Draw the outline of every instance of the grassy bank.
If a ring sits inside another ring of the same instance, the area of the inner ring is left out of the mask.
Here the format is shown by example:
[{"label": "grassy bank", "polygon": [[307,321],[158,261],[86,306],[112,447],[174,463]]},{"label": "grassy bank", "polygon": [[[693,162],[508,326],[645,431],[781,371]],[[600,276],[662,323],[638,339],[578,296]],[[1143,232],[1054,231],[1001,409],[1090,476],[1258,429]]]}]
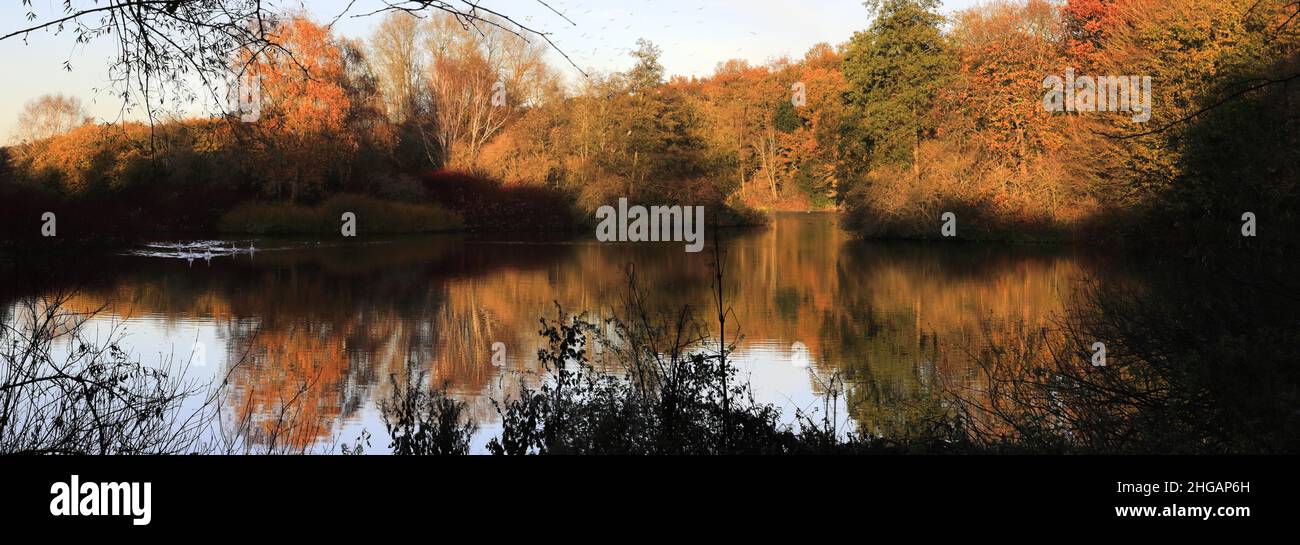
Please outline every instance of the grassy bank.
[{"label": "grassy bank", "polygon": [[228,234],[261,235],[313,234],[334,234],[340,232],[343,214],[350,212],[356,215],[357,233],[384,234],[441,232],[463,230],[464,223],[459,216],[436,205],[392,202],[356,195],[340,195],[331,198],[316,206],[307,206],[282,203],[246,203],[238,206],[223,216],[218,223],[218,231]]}]

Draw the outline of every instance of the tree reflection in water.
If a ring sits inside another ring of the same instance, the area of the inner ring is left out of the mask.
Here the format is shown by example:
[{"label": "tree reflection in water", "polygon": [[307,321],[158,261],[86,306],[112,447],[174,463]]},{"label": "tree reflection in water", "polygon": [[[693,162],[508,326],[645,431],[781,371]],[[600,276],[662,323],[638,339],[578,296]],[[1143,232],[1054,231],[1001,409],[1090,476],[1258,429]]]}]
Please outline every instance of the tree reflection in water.
[{"label": "tree reflection in water", "polygon": [[[305,425],[284,441],[303,445],[349,439],[363,429],[382,433],[377,402],[393,393],[389,375],[400,375],[408,361],[465,406],[466,415],[483,426],[474,446],[477,451],[500,426],[494,404],[546,379],[536,360],[538,320],[558,303],[565,309],[585,310],[598,322],[613,315],[626,293],[624,270],[634,264],[647,298],[659,308],[704,307],[710,300],[710,253],[688,254],[669,244],[597,244],[594,240],[510,241],[443,236],[331,245],[288,241],[259,241],[259,252],[190,266],[182,261],[116,256],[96,260],[94,268],[72,268],[49,274],[28,292],[82,285],[71,308],[106,307],[146,341],[166,341],[176,328],[193,327],[213,334],[227,363],[244,361],[230,376],[232,402],[228,421],[248,420],[270,427],[288,399],[299,405]],[[1133,288],[1130,294],[1185,295],[1187,287],[1149,287],[1152,266],[1125,266],[1073,250],[998,246],[861,242],[840,230],[831,214],[781,215],[769,228],[724,235],[734,322],[742,334],[734,358],[761,401],[774,403],[791,420],[798,409],[816,408],[833,383],[854,426],[866,436],[899,439],[957,429],[989,439],[1016,425],[979,402],[1005,374],[992,373],[991,361],[1048,332],[1059,332],[1071,303],[1105,312],[1095,298],[1075,298],[1089,277],[1110,289]],[[499,342],[508,347],[505,367],[491,365],[491,346]],[[1132,351],[1118,340],[1110,358],[1122,364]],[[23,287],[10,283],[6,300],[22,295]],[[1151,301],[1115,298],[1133,309]],[[1281,422],[1277,407],[1267,407],[1273,423]],[[1183,319],[1192,330],[1220,333]],[[1113,336],[1131,335],[1136,321],[1125,332],[1112,327]],[[1278,309],[1278,324],[1291,324]],[[1243,321],[1256,317],[1238,308]],[[1096,441],[1097,449],[1120,445]]]}]

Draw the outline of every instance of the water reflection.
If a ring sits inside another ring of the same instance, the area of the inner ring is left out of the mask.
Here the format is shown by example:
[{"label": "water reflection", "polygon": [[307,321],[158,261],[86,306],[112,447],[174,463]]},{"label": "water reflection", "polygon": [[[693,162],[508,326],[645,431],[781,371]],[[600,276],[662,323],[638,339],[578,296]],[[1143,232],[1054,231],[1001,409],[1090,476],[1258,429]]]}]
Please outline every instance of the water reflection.
[{"label": "water reflection", "polygon": [[[442,236],[342,244],[257,240],[257,251],[194,262],[162,257],[114,256],[27,284],[10,280],[6,296],[77,286],[79,309],[106,307],[109,315],[127,320],[135,350],[145,358],[199,344],[209,351],[206,367],[193,371],[221,378],[235,362],[244,362],[230,373],[235,422],[247,418],[268,431],[290,400],[312,424],[281,440],[303,443],[350,439],[366,428],[385,444],[374,401],[387,394],[389,373],[400,373],[404,362],[415,361],[455,396],[468,402],[485,438],[496,432],[493,403],[540,379],[536,361],[538,317],[553,314],[554,306],[611,316],[626,293],[624,269],[633,264],[649,299],[666,309],[691,304],[708,311],[712,253],[684,253],[679,244],[598,244],[594,240],[518,241]],[[726,236],[725,255],[729,294],[743,338],[737,359],[753,379],[756,395],[789,411],[815,406],[822,388],[838,373],[849,385],[845,406],[855,421],[874,433],[891,433],[934,410],[939,386],[976,380],[970,355],[1001,335],[1048,325],[1094,263],[1064,250],[853,241],[828,213],[780,215],[769,228]],[[507,347],[506,366],[493,367],[490,347],[499,341]]]}]

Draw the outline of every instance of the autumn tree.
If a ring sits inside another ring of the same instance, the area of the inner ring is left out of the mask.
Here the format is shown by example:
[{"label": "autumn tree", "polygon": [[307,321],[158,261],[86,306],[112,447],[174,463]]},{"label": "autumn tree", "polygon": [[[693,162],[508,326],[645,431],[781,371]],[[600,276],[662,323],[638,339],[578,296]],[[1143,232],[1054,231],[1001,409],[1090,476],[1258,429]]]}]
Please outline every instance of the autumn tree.
[{"label": "autumn tree", "polygon": [[827,44],[819,44],[808,51],[802,60],[791,68],[791,77],[799,87],[790,91],[801,93],[799,106],[788,100],[780,104],[791,104],[791,111],[798,121],[787,134],[788,163],[793,177],[793,185],[810,198],[814,205],[824,204],[837,197],[840,189],[839,165],[843,160],[842,154],[847,112],[842,98],[847,90],[841,67],[843,62],[843,56]]},{"label": "autumn tree", "polygon": [[[164,103],[208,98],[219,106],[225,103],[218,98],[226,83],[231,52],[250,51],[245,60],[250,63],[264,54],[285,53],[286,45],[273,32],[280,16],[273,3],[260,0],[112,0],[88,2],[69,1],[48,3],[19,0],[25,16],[14,25],[0,29],[0,40],[22,40],[34,32],[51,31],[57,34],[69,33],[78,45],[109,39],[108,79],[125,102],[141,102],[152,121]],[[413,0],[385,2],[372,11],[353,15],[397,13],[450,16],[470,32],[502,31],[552,47],[551,35],[510,17],[506,11],[486,3]],[[358,6],[351,1],[335,18],[343,18]],[[50,4],[46,10],[39,9],[42,4]],[[549,9],[547,2],[538,2]]]},{"label": "autumn tree", "polygon": [[[535,104],[556,85],[554,76],[544,59],[545,47],[538,42],[529,41],[517,33],[509,31],[500,23],[479,28],[467,27],[462,20],[451,15],[438,15],[430,18],[427,24],[427,46],[430,58],[427,82],[433,105],[436,137],[443,163],[468,168],[474,165],[483,147],[524,107]],[[498,21],[488,16],[487,21]]]},{"label": "autumn tree", "polygon": [[1106,134],[1117,143],[1107,157],[1108,174],[1125,182],[1118,186],[1127,205],[1147,207],[1177,216],[1179,221],[1239,222],[1243,210],[1277,210],[1276,219],[1293,217],[1288,204],[1296,202],[1295,136],[1296,131],[1296,81],[1300,81],[1300,18],[1295,3],[1281,0],[1116,0],[1098,17],[1088,10],[1074,9],[1066,11],[1075,26],[1091,24],[1099,29],[1098,67],[1106,72],[1148,75],[1153,79],[1151,120],[1136,124],[1126,116],[1108,116]]},{"label": "autumn tree", "polygon": [[[826,205],[838,179],[835,172],[841,129],[846,118],[842,98],[845,88],[840,72],[842,56],[827,44],[815,47],[801,61],[778,60],[764,66],[752,66],[740,59],[721,63],[713,76],[702,79],[675,77],[662,83],[658,48],[646,40],[632,53],[630,67],[623,72],[586,78],[573,96],[530,109],[490,145],[487,164],[491,171],[515,183],[543,183],[572,190],[589,210],[620,197],[660,202],[722,202],[736,196],[751,204],[764,207]],[[796,82],[801,88],[799,105],[795,107]]]},{"label": "autumn tree", "polygon": [[1082,66],[1091,67],[1097,64],[1104,42],[1113,29],[1121,22],[1121,14],[1125,6],[1132,3],[1130,0],[1069,0],[1059,7],[1064,24],[1066,54],[1074,61]]},{"label": "autumn tree", "polygon": [[711,144],[725,156],[739,191],[745,192],[755,170],[754,150],[750,143],[758,138],[762,121],[762,110],[752,101],[755,83],[769,76],[766,67],[756,67],[743,60],[733,59],[718,64],[712,76],[702,82],[701,93],[711,128]]},{"label": "autumn tree", "polygon": [[372,64],[389,118],[395,123],[401,124],[409,120],[422,108],[420,96],[425,75],[424,70],[426,63],[421,20],[411,13],[395,12],[384,17],[369,40],[369,48]]},{"label": "autumn tree", "polygon": [[652,42],[644,38],[639,38],[636,43],[637,48],[630,53],[635,60],[635,65],[625,74],[630,92],[635,93],[647,91],[656,87],[662,83],[664,76],[664,68],[659,60],[662,54],[662,50]]},{"label": "autumn tree", "polygon": [[622,96],[627,91],[622,78],[604,74],[593,74],[580,82],[573,96],[556,96],[524,111],[501,132],[483,151],[481,169],[511,184],[543,185],[568,191],[576,197],[580,206],[591,210],[608,203],[608,197],[626,187],[626,173],[607,170],[611,157],[620,151],[628,129],[619,132],[619,119],[625,112]]},{"label": "autumn tree", "polygon": [[710,169],[711,153],[703,137],[703,120],[688,98],[691,91],[686,81],[675,80],[653,93],[642,93],[626,97],[625,114],[620,117],[620,128],[626,127],[627,131],[616,130],[615,135],[623,134],[625,147],[612,163],[614,171],[630,173],[627,194],[671,202],[688,202],[706,199],[712,201],[717,198],[708,196],[709,188],[703,177]]},{"label": "autumn tree", "polygon": [[688,98],[696,91],[690,82],[679,78],[662,85],[655,84],[662,75],[662,67],[659,60],[660,49],[649,40],[638,40],[638,48],[632,52],[633,66],[621,74],[611,94],[612,110],[607,131],[612,144],[598,160],[601,168],[620,175],[624,183],[618,196],[674,201],[704,198],[702,194],[684,190],[698,182],[712,159],[703,134],[704,120]]},{"label": "autumn tree", "polygon": [[734,60],[719,64],[713,75],[701,84],[701,91],[706,97],[707,115],[713,124],[711,141],[734,167],[739,191],[746,199],[777,200],[781,183],[784,178],[784,159],[782,131],[777,127],[777,116],[791,106],[791,81],[788,75],[779,75],[774,72],[774,66],[751,66],[745,61]]},{"label": "autumn tree", "polygon": [[44,95],[27,103],[19,115],[16,135],[19,140],[25,142],[37,142],[69,131],[88,122],[88,116],[79,98],[58,94]]},{"label": "autumn tree", "polygon": [[979,170],[998,173],[989,177],[971,176],[971,185],[990,206],[1003,206],[998,215],[1046,216],[1059,221],[1063,209],[1075,207],[1085,200],[1085,195],[1098,193],[1096,169],[1086,166],[1107,144],[1095,135],[1095,119],[1048,112],[1042,103],[1044,77],[1061,73],[1072,61],[1063,47],[1070,35],[1056,5],[1044,0],[1011,1],[1002,0],[957,13],[950,37],[958,65],[956,78],[942,93],[938,108],[942,135],[954,148],[977,155]]},{"label": "autumn tree", "polygon": [[871,0],[866,3],[874,16],[870,29],[854,34],[844,59],[844,75],[849,87],[847,98],[862,123],[863,134],[873,163],[908,165],[915,176],[920,174],[919,148],[922,140],[933,135],[936,122],[930,114],[936,96],[950,78],[953,64],[949,47],[940,27],[944,20],[937,12],[938,0]]},{"label": "autumn tree", "polygon": [[344,162],[341,177],[342,185],[345,190],[378,192],[375,182],[385,178],[384,173],[391,171],[397,158],[395,154],[400,137],[399,128],[390,122],[383,94],[380,90],[380,82],[369,56],[370,50],[359,40],[345,38],[338,41],[343,63],[341,83],[345,91],[349,108],[345,117],[345,131],[349,133],[356,143],[355,160]]},{"label": "autumn tree", "polygon": [[566,125],[562,160],[566,175],[566,185],[578,195],[580,205],[593,211],[598,207],[609,203],[609,196],[625,187],[624,173],[610,172],[607,168],[609,157],[623,148],[623,139],[628,136],[627,131],[619,132],[619,119],[623,112],[619,101],[626,92],[625,82],[617,75],[594,74],[584,80],[574,96],[564,102]]},{"label": "autumn tree", "polygon": [[954,128],[977,140],[994,157],[1023,174],[1028,163],[1046,153],[1060,149],[1064,136],[1071,129],[1064,122],[1064,116],[1054,116],[1042,107],[1042,82],[1045,76],[1062,72],[1066,62],[1060,52],[1064,28],[1055,6],[1044,0],[1030,0],[1024,3],[1000,1],[960,13],[951,36],[959,66],[959,78],[945,93],[944,112],[956,113],[964,127],[953,122]]},{"label": "autumn tree", "polygon": [[770,198],[774,200],[779,197],[779,183],[783,177],[784,161],[782,129],[793,130],[793,126],[788,125],[778,128],[779,118],[783,112],[793,117],[788,88],[769,71],[769,76],[755,82],[748,90],[752,115],[757,116],[751,119],[752,127],[755,131],[748,140],[750,148],[758,165],[757,173],[766,183]]},{"label": "autumn tree", "polygon": [[345,129],[352,106],[347,87],[347,76],[343,50],[327,28],[304,17],[293,17],[282,22],[272,31],[272,38],[283,46],[285,50],[255,57],[248,65],[248,72],[259,80],[262,107],[258,126],[267,145],[268,191],[271,195],[292,201],[319,193],[332,175],[337,175],[343,161],[350,157],[356,146],[355,134]]}]

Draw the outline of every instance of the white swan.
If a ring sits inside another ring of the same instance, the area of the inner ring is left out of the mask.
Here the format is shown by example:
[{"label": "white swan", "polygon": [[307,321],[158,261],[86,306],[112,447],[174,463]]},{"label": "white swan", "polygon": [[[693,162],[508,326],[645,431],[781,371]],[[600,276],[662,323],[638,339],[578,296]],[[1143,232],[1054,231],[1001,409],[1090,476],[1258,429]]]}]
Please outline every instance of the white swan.
[{"label": "white swan", "polygon": [[809,367],[811,358],[810,351],[804,343],[800,342],[794,342],[791,347],[791,365],[801,369]]}]

